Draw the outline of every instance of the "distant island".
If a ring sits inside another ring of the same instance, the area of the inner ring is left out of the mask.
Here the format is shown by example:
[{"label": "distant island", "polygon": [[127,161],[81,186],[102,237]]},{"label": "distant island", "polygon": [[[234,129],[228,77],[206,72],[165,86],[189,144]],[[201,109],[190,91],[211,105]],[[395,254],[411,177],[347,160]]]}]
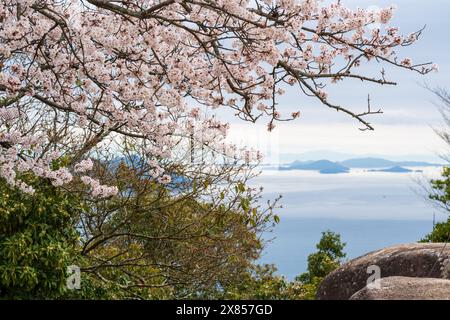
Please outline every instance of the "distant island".
[{"label": "distant island", "polygon": [[439,166],[443,166],[440,164],[431,163],[419,161],[392,161],[380,158],[355,158],[339,162],[342,165],[351,168],[387,168],[399,166],[402,167],[422,167]]},{"label": "distant island", "polygon": [[367,171],[372,172],[384,172],[401,173],[418,172],[422,172],[422,170],[413,170],[409,169],[399,166],[394,166],[394,167],[383,169],[372,169]]},{"label": "distant island", "polygon": [[283,171],[296,170],[317,171],[322,174],[329,174],[348,173],[352,168],[359,169],[372,169],[368,172],[389,172],[398,173],[421,172],[421,170],[412,170],[404,167],[419,167],[442,166],[441,164],[415,161],[392,161],[380,158],[356,158],[338,162],[333,162],[328,160],[308,161],[295,161],[290,164],[278,167],[278,170]]}]

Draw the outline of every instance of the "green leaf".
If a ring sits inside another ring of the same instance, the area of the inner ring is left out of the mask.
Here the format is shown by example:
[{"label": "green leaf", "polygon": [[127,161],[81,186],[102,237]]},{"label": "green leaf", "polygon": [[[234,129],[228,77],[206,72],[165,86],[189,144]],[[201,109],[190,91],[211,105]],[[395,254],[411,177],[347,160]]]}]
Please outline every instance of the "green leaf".
[{"label": "green leaf", "polygon": [[274,222],[278,224],[280,221],[280,217],[277,215],[275,215],[273,216]]}]

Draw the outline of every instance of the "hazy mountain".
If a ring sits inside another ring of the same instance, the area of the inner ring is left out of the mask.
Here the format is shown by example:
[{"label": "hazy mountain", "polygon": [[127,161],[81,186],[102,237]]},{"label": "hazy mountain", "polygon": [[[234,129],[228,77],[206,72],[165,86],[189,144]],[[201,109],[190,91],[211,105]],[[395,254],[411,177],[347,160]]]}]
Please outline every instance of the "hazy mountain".
[{"label": "hazy mountain", "polygon": [[[393,155],[371,154],[358,154],[344,153],[327,150],[318,150],[314,151],[310,151],[302,153],[280,153],[278,157],[278,163],[289,164],[296,160],[303,161],[311,160],[315,161],[325,159],[335,162],[341,162],[349,160],[370,159],[381,159],[397,163],[398,162],[402,163],[402,165],[406,162],[406,166],[411,162],[414,164],[415,162],[422,163],[440,163],[442,160],[438,156],[428,155],[407,154],[403,155]],[[404,161],[406,159],[414,159],[414,161]]]},{"label": "hazy mountain", "polygon": [[302,161],[306,161],[310,160],[317,161],[322,159],[326,159],[335,162],[342,161],[347,159],[361,157],[357,155],[348,153],[342,153],[333,151],[325,150],[318,150],[314,151],[310,151],[302,153],[283,153],[279,155],[279,159],[281,163],[290,163],[296,160]]},{"label": "hazy mountain", "polygon": [[281,167],[278,169],[283,170],[307,170],[318,171],[323,174],[344,173],[349,172],[349,168],[342,165],[338,163],[327,160],[320,160],[318,161],[296,161],[287,166]]},{"label": "hazy mountain", "polygon": [[385,172],[402,173],[408,173],[414,171],[412,170],[398,166],[394,166],[394,167],[383,169],[378,169],[368,170],[371,172]]},{"label": "hazy mountain", "polygon": [[350,168],[379,168],[396,167],[396,166],[400,167],[404,166],[411,167],[440,166],[440,164],[436,164],[432,163],[416,161],[392,161],[380,158],[355,158],[339,162],[343,165]]},{"label": "hazy mountain", "polygon": [[278,169],[283,171],[290,170],[303,170],[318,171],[323,174],[346,173],[350,171],[350,168],[355,168],[375,169],[368,171],[375,172],[394,172],[401,173],[412,172],[414,171],[403,167],[418,167],[441,166],[443,165],[439,164],[418,161],[394,161],[378,158],[366,157],[368,158],[355,158],[346,160],[339,162],[334,162],[329,160],[307,161],[301,161],[297,160],[287,165],[278,167],[272,166],[264,169]]},{"label": "hazy mountain", "polygon": [[422,167],[433,166],[439,167],[443,166],[443,164],[433,163],[424,162],[414,161],[400,161],[395,163],[400,166],[418,167]]},{"label": "hazy mountain", "polygon": [[[383,169],[373,169],[368,171],[373,172],[384,172],[401,173],[405,173],[414,172],[414,170],[409,170],[411,169],[404,168],[400,166],[394,166],[394,167]],[[420,170],[419,171],[420,173]]]},{"label": "hazy mountain", "polygon": [[380,168],[394,166],[396,163],[393,161],[388,160],[380,158],[353,158],[355,159],[350,159],[339,162],[343,165],[352,168]]}]

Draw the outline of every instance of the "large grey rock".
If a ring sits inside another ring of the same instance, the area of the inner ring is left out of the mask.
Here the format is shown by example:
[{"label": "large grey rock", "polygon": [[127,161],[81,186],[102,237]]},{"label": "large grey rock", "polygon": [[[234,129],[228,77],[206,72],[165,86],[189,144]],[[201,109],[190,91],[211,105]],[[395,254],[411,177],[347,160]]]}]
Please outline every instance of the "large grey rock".
[{"label": "large grey rock", "polygon": [[450,280],[445,279],[427,278],[397,277],[389,277],[385,278],[381,278],[378,283],[380,287],[371,287],[367,286],[357,292],[350,297],[350,300],[450,300]]},{"label": "large grey rock", "polygon": [[381,277],[399,276],[429,278],[439,278],[450,279],[450,244],[446,245],[443,243],[414,243],[394,246],[375,251],[350,261],[328,275],[322,282],[319,287],[317,294],[317,299],[323,299],[344,300],[349,299],[352,295],[366,286],[367,280],[371,274],[367,272],[369,266],[375,265],[380,267]]}]

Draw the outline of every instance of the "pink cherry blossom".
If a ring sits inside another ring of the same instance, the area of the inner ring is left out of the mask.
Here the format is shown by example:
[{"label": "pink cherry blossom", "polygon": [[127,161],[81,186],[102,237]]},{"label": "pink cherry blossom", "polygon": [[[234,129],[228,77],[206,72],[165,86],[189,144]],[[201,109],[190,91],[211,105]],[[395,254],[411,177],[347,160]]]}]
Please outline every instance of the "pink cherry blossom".
[{"label": "pink cherry blossom", "polygon": [[74,171],[78,173],[82,173],[91,170],[93,166],[93,163],[91,159],[86,159],[76,164],[74,168]]},{"label": "pink cherry blossom", "polygon": [[[356,119],[367,129],[374,129],[365,117],[373,113],[358,113],[331,102],[325,87],[352,77],[379,84],[395,84],[385,77],[380,78],[377,74],[364,74],[358,68],[361,64],[383,62],[424,74],[437,69],[435,65],[413,64],[411,59],[397,56],[396,47],[413,45],[418,39],[421,31],[403,37],[396,27],[387,27],[395,11],[393,6],[379,10],[349,9],[341,1],[325,2],[317,0],[254,0],[181,1],[137,0],[120,1],[82,0],[64,1],[0,0],[0,176],[12,186],[29,193],[34,191],[17,177],[19,173],[30,172],[37,176],[50,179],[55,186],[67,185],[77,174],[89,172],[93,166],[91,151],[108,152],[119,157],[127,139],[142,147],[142,152],[152,157],[151,176],[160,183],[170,183],[170,172],[165,172],[163,162],[172,157],[182,140],[223,152],[225,156],[247,162],[261,157],[257,153],[239,149],[225,141],[229,125],[212,116],[210,110],[218,108],[230,110],[240,119],[253,122],[267,120],[269,132],[275,128],[275,122],[298,118],[299,112],[283,119],[278,98],[288,90],[294,90],[323,102],[326,107],[344,112]],[[107,197],[117,193],[117,187],[104,185],[85,174],[81,179],[96,197]],[[56,169],[54,165],[63,157],[73,158],[69,166]],[[379,22],[381,27],[374,30],[366,27]]]}]

